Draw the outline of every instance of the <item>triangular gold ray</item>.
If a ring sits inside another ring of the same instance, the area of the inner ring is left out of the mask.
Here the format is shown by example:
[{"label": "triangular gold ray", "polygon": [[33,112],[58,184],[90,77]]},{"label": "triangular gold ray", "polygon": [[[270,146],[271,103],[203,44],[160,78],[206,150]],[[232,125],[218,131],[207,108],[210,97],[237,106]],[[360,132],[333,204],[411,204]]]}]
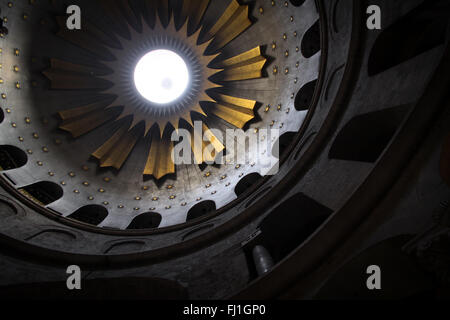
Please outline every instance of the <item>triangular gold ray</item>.
[{"label": "triangular gold ray", "polygon": [[156,121],[157,123],[160,135],[160,138],[162,138],[164,134],[165,129],[169,122],[167,119],[158,119],[160,120]]},{"label": "triangular gold ray", "polygon": [[[204,134],[207,141],[204,140],[203,137],[197,137],[196,136],[193,131],[193,127],[190,131],[191,133],[191,148],[193,152],[193,156],[196,164],[201,164],[205,162],[213,162],[220,152],[222,152],[225,148],[221,141],[220,141],[208,127],[204,122],[202,128]],[[215,150],[210,154],[205,154],[205,150],[210,144]],[[195,139],[201,139],[203,141],[197,141],[197,143]]]},{"label": "triangular gold ray", "polygon": [[81,32],[82,31],[74,32],[67,29],[66,22],[67,17],[63,16],[57,16],[56,20],[59,27],[59,31],[57,33],[58,36],[70,42],[75,45],[84,49],[92,53],[105,60],[111,60],[111,53],[106,47],[102,45],[101,41],[95,38],[85,31]]},{"label": "triangular gold ray", "polygon": [[73,137],[78,137],[94,129],[107,122],[113,120],[118,114],[113,110],[105,110],[105,107],[110,101],[104,100],[98,102],[82,106],[59,112],[58,114],[63,121],[58,128],[70,132]]},{"label": "triangular gold ray", "polygon": [[198,103],[193,106],[191,111],[196,112],[204,116],[207,116],[205,112],[202,108],[200,104]]},{"label": "triangular gold ray", "polygon": [[241,66],[237,66],[232,68],[227,68],[217,76],[223,81],[237,81],[244,80],[257,79],[262,77],[262,71],[267,60],[263,57],[253,58],[253,61],[248,61]]},{"label": "triangular gold ray", "polygon": [[129,156],[132,150],[139,139],[142,135],[140,128],[136,127],[133,130],[129,131],[129,125],[123,125],[113,136],[91,155],[97,158],[100,162],[100,167],[113,167],[118,170],[122,167],[124,163]]},{"label": "triangular gold ray", "polygon": [[203,129],[205,137],[213,146],[216,152],[218,153],[224,150],[225,148],[222,142],[218,138],[210,129],[204,122],[203,124]]},{"label": "triangular gold ray", "polygon": [[183,119],[190,124],[191,127],[193,127],[193,121],[191,117],[191,111],[189,110],[185,110],[181,116],[180,115],[180,119]]},{"label": "triangular gold ray", "polygon": [[178,31],[180,35],[187,37],[188,37],[188,21],[185,21],[181,27]]},{"label": "triangular gold ray", "polygon": [[62,111],[58,112],[58,114],[61,118],[61,119],[66,121],[69,120],[74,119],[92,112],[104,109],[109,103],[108,99],[103,101],[101,101],[82,106],[77,107]]},{"label": "triangular gold ray", "polygon": [[43,75],[48,78],[51,82],[51,88],[57,90],[80,90],[105,89],[112,85],[110,82],[105,80],[87,75],[82,74],[68,73],[61,70],[48,69],[43,71]]},{"label": "triangular gold ray", "polygon": [[198,99],[199,101],[208,102],[216,102],[216,100],[210,97],[207,93],[208,92],[203,91],[199,94]]},{"label": "triangular gold ray", "polygon": [[60,124],[59,128],[66,131],[70,132],[74,138],[80,137],[81,136],[112,120],[117,116],[112,110],[96,110],[85,115],[77,119],[64,121]]},{"label": "triangular gold ray", "polygon": [[247,122],[254,118],[254,109],[256,105],[256,101],[252,100],[245,99],[219,94],[217,99],[217,103],[210,109],[209,108],[210,112],[219,117],[223,119],[229,123],[239,128],[243,128]]},{"label": "triangular gold ray", "polygon": [[188,19],[191,30],[196,31],[209,5],[210,0],[184,0],[182,8],[182,19]]},{"label": "triangular gold ray", "polygon": [[[132,107],[128,106],[124,106],[124,107],[121,113],[118,117],[117,120],[120,120],[130,116],[133,116],[135,112],[135,111]],[[113,104],[116,106],[120,106],[120,104]]]},{"label": "triangular gold ray", "polygon": [[240,5],[236,0],[232,0],[230,4],[222,15],[218,20],[214,26],[208,31],[208,39],[214,38],[211,44],[212,49],[215,51],[219,50],[235,38],[249,27],[250,27],[252,23],[248,16],[249,14],[249,9],[247,5]]},{"label": "triangular gold ray", "polygon": [[173,142],[168,139],[163,139],[158,135],[153,135],[152,138],[150,150],[145,168],[143,174],[153,176],[158,180],[165,176],[169,174],[175,173],[175,166],[172,160]]}]

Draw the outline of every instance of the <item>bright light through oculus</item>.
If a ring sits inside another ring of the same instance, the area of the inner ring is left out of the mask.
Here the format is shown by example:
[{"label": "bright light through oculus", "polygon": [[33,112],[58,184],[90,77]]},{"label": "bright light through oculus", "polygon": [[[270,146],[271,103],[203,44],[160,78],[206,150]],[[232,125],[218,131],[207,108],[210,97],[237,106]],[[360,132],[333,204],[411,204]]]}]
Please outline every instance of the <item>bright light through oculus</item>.
[{"label": "bright light through oculus", "polygon": [[167,104],[176,100],[186,91],[189,83],[189,73],[188,68],[185,62],[179,55],[172,51],[160,49],[152,51],[143,56],[137,65],[134,74],[134,79],[135,85],[139,93],[146,99],[156,104]]}]

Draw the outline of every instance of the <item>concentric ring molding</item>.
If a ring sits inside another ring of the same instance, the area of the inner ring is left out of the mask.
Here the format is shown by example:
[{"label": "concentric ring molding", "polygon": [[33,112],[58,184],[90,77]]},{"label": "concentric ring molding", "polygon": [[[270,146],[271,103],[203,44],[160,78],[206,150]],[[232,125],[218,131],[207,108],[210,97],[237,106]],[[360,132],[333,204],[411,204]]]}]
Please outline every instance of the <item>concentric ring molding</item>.
[{"label": "concentric ring molding", "polygon": [[[126,227],[135,217],[144,212],[153,211],[160,213],[163,217],[162,227],[184,222],[187,213],[196,203],[206,200],[214,200],[219,210],[236,198],[233,188],[239,180],[258,169],[251,166],[236,166],[209,167],[202,171],[196,166],[178,168],[176,180],[168,179],[161,187],[153,181],[134,183],[143,179],[137,175],[135,163],[139,157],[133,154],[119,173],[102,171],[98,174],[94,164],[89,160],[84,150],[93,148],[107,133],[110,127],[101,128],[94,134],[89,134],[75,142],[61,132],[55,132],[56,120],[52,117],[61,105],[79,97],[78,92],[64,92],[64,102],[60,100],[58,92],[51,92],[51,97],[45,92],[46,82],[41,76],[39,81],[34,79],[36,86],[23,87],[20,91],[20,99],[16,91],[8,95],[7,103],[17,105],[16,111],[10,115],[20,128],[3,126],[8,136],[13,137],[22,129],[28,131],[23,134],[24,141],[14,141],[15,145],[28,151],[29,160],[26,166],[7,172],[8,178],[16,183],[16,189],[30,184],[29,177],[39,181],[51,181],[64,187],[64,194],[62,198],[47,206],[49,215],[56,211],[66,217],[82,206],[96,204],[105,206],[111,213],[101,226],[106,230]],[[284,50],[275,48],[270,54],[279,55],[267,68],[272,69],[278,60],[284,64],[292,64],[294,70],[296,65],[305,72],[305,77],[300,78],[290,74],[269,74],[264,79],[239,81],[236,88],[230,87],[230,93],[238,92],[257,97],[263,107],[257,111],[262,120],[250,125],[250,130],[270,125],[276,119],[281,131],[297,131],[306,114],[289,107],[292,102],[291,96],[311,78],[316,77],[320,54],[308,59],[302,58],[301,53],[294,54],[301,41],[301,37],[317,18],[316,14],[308,15],[308,19],[304,19],[305,13],[316,11],[314,4],[311,0],[305,6],[305,12],[299,11],[297,20],[302,22],[298,29],[293,25],[280,34],[282,45],[293,46],[292,54],[286,58]],[[17,33],[31,27],[34,21],[41,24],[41,39],[34,39],[30,45],[40,49],[34,50],[30,65],[30,70],[38,70],[45,66],[44,56],[65,57],[70,61],[78,59],[84,63],[90,59],[83,50],[75,49],[52,35],[52,17],[45,17],[45,11],[41,11],[39,6],[29,6],[34,14],[28,14],[29,18],[17,25]],[[267,9],[262,16],[257,8],[254,14],[260,19],[241,36],[232,41],[223,51],[224,59],[233,56],[235,52],[240,53],[243,48],[252,48],[257,39],[249,43],[248,37],[261,31],[261,24],[269,26],[271,21],[289,14],[287,10],[283,11],[284,5],[280,4],[280,9],[276,6]],[[30,44],[11,44],[12,37],[7,37],[7,43],[13,47],[21,47],[21,55],[15,58],[23,64],[27,65],[26,49]],[[270,83],[278,83],[275,88],[286,87],[283,93],[268,96],[266,90],[257,89],[273,86]],[[188,179],[195,187],[187,192],[182,182]],[[145,154],[145,141],[136,146],[137,153]],[[35,43],[45,41],[55,44],[43,49]],[[23,100],[27,95],[33,102],[27,105],[14,102]],[[24,123],[20,116],[22,112],[28,115],[29,123]],[[16,5],[8,10],[19,12],[20,8]],[[47,96],[45,100],[37,99],[42,93]],[[122,194],[121,201],[117,201],[116,193]],[[287,33],[293,35],[285,40],[283,39]],[[87,98],[94,93],[85,92]],[[189,192],[190,201],[184,197]],[[22,76],[20,71],[13,76]],[[55,154],[64,159],[57,160]],[[41,54],[39,50],[50,51]],[[40,76],[35,73],[31,78]],[[4,52],[10,51],[5,47]]]},{"label": "concentric ring molding", "polygon": [[[85,166],[89,166],[89,171],[84,171],[82,167],[74,165],[59,173],[55,170],[51,169],[54,175],[49,178],[49,167],[53,167],[52,162],[57,159],[53,157],[53,147],[59,155],[64,157],[69,147],[65,145],[72,142],[62,133],[58,132],[56,137],[43,134],[39,134],[43,130],[56,127],[58,122],[50,117],[44,119],[44,121],[35,121],[35,119],[39,119],[41,110],[38,105],[36,113],[30,115],[32,125],[36,125],[39,129],[33,129],[30,131],[36,131],[39,135],[39,139],[30,139],[35,144],[28,148],[34,152],[28,155],[30,158],[27,165],[23,169],[22,173],[6,172],[8,178],[14,180],[26,179],[27,174],[23,172],[30,172],[36,167],[35,163],[36,159],[35,145],[45,144],[52,145],[51,151],[47,154],[43,154],[39,153],[39,159],[44,163],[47,170],[43,170],[39,179],[52,180],[57,183],[65,182],[64,189],[64,196],[61,201],[51,205],[44,209],[35,205],[27,199],[22,197],[22,200],[34,209],[44,214],[45,216],[50,217],[66,224],[70,227],[74,227],[84,229],[82,233],[86,235],[81,242],[89,241],[79,245],[75,244],[71,251],[83,253],[83,248],[89,247],[86,243],[104,243],[104,241],[121,235],[128,236],[149,234],[158,235],[150,247],[145,248],[144,250],[152,250],[178,244],[182,240],[182,236],[177,238],[176,234],[180,233],[179,229],[187,229],[192,228],[197,229],[194,226],[208,220],[211,217],[220,216],[220,219],[215,221],[215,228],[225,224],[228,228],[233,225],[237,226],[241,219],[249,219],[246,215],[235,221],[233,218],[239,217],[242,207],[237,205],[241,199],[234,200],[236,197],[233,192],[233,185],[227,181],[234,181],[233,175],[239,179],[252,172],[254,168],[241,168],[237,169],[233,167],[230,174],[222,169],[213,167],[209,167],[203,172],[195,170],[200,177],[200,184],[206,186],[210,180],[209,177],[213,178],[223,185],[215,194],[222,195],[220,202],[216,200],[216,203],[219,210],[211,215],[203,217],[199,220],[191,222],[178,226],[163,228],[157,230],[129,231],[124,232],[106,227],[98,228],[74,221],[63,219],[55,213],[62,209],[69,214],[75,212],[80,206],[94,204],[87,197],[85,201],[81,196],[87,188],[83,186],[83,182],[88,182],[90,186],[97,188],[96,182],[103,186],[105,182],[104,178],[97,182],[91,179],[90,173],[94,172],[96,166],[90,166],[88,162]],[[271,71],[266,78],[256,81],[239,81],[239,88],[231,89],[231,93],[243,88],[248,93],[253,95],[256,93],[263,107],[258,110],[258,113],[261,118],[260,122],[251,125],[251,128],[255,128],[269,124],[273,121],[271,116],[276,116],[279,121],[287,121],[282,131],[298,131],[301,123],[297,119],[304,120],[306,112],[295,112],[295,108],[293,108],[293,98],[298,90],[305,84],[317,77],[320,60],[320,54],[308,59],[303,58],[300,54],[295,54],[296,50],[301,44],[302,37],[313,24],[317,20],[316,9],[314,1],[307,1],[304,5],[304,10],[299,10],[294,17],[294,21],[301,21],[299,26],[293,23],[288,24],[278,32],[273,32],[274,39],[265,39],[269,46],[267,50],[272,57],[270,63],[266,68]],[[269,22],[282,19],[290,22],[292,13],[283,3],[278,3],[274,6],[267,7],[262,14],[258,6],[254,7],[251,16],[255,17],[259,20],[243,34],[242,39],[238,38],[233,41],[226,47],[224,52],[225,58],[232,56],[234,52],[242,51],[241,47],[251,47],[259,41],[254,35],[259,33],[272,23]],[[45,16],[45,11],[39,8],[32,8],[36,15],[29,15],[35,22],[39,22],[44,30],[52,30],[48,26],[51,22],[51,17]],[[293,71],[286,74],[273,73],[274,68],[281,68],[277,65],[288,65],[292,64],[291,70],[295,70],[297,66],[304,65],[304,77]],[[130,206],[136,206],[135,194],[138,192],[129,193],[130,199],[129,201],[131,214],[126,217],[126,222],[121,222],[124,227],[134,218],[141,212],[134,212]],[[41,78],[39,82],[36,77],[37,87],[29,87],[29,97],[38,97],[40,90],[45,89],[45,80]],[[39,70],[45,68],[45,61],[41,58],[33,58],[31,62],[36,65],[30,64],[33,70]],[[157,189],[161,193],[156,196],[160,199],[168,199],[173,193],[172,189],[163,188]],[[274,95],[265,90],[261,91],[257,89],[260,87],[265,87],[269,84],[275,88],[285,88],[283,91]],[[57,50],[67,44],[58,40],[54,40],[53,36],[41,32],[44,38],[50,41],[55,41],[59,45],[53,48]],[[16,47],[22,47],[21,52],[26,52],[27,45],[17,43],[11,44],[10,36],[6,42],[7,46]],[[56,52],[52,48],[48,54],[54,56],[65,56],[68,52],[64,50],[60,53]],[[273,184],[281,180],[286,171],[283,168],[280,175],[271,178]],[[24,30],[29,27],[30,20],[22,22],[20,26]],[[103,194],[105,201],[109,201],[113,195],[114,188],[110,192],[111,195]],[[286,50],[282,50],[285,46],[292,47],[292,54],[286,55]],[[88,136],[85,141],[89,140],[88,145],[92,145],[94,136]],[[39,217],[38,219],[42,225],[46,225],[46,218]],[[77,93],[68,92],[66,97],[77,97]],[[16,114],[22,111],[28,113],[24,108],[19,105]],[[164,216],[167,211],[163,209],[159,210],[153,210],[160,213]],[[255,187],[248,191],[242,198],[258,188],[256,184]],[[135,190],[142,190],[143,185],[134,185]],[[43,231],[38,222],[36,226],[36,232]],[[6,130],[10,133],[18,132],[8,127]],[[71,201],[77,201],[77,206],[70,205]],[[17,185],[16,188],[26,184],[24,180],[23,182]],[[208,198],[202,198],[202,200],[215,199],[210,195]],[[204,196],[204,188],[201,188],[200,195]],[[164,201],[167,206],[172,205],[172,202]],[[85,57],[81,61],[85,62],[90,59]],[[189,211],[190,207],[186,205],[185,212]],[[9,50],[2,44],[4,52]],[[68,162],[75,162],[71,156]],[[211,231],[218,236],[222,233]],[[77,190],[81,193],[73,193],[72,190]],[[23,144],[15,143],[17,145],[23,148]],[[279,43],[273,48],[271,47],[274,43]],[[167,185],[172,185],[171,181],[167,181]],[[21,237],[17,235],[11,235],[20,239]],[[292,117],[295,113],[299,118]],[[22,90],[20,94],[25,93],[26,90]],[[6,187],[10,189],[10,185],[7,183]],[[267,112],[265,108],[271,106]],[[56,141],[60,143],[52,146]],[[100,248],[97,253],[102,254]],[[178,249],[187,247],[183,245]],[[44,25],[42,21],[48,22]],[[211,173],[207,178],[207,175],[210,171]],[[225,180],[220,178],[226,176]],[[31,210],[29,214],[34,215]],[[134,159],[129,160],[130,164]],[[110,189],[107,183],[108,192]],[[71,52],[76,51],[71,48]],[[94,235],[92,232],[99,233]],[[153,197],[155,195],[149,192]],[[70,201],[64,201],[68,198]],[[309,15],[312,11],[313,15]],[[42,142],[45,138],[46,142]],[[57,163],[61,163],[60,159]],[[35,174],[34,177],[39,178]],[[43,39],[38,40],[43,42]],[[324,60],[321,64],[324,65]],[[287,37],[288,34],[292,36]],[[208,187],[209,191],[211,187]],[[224,199],[223,195],[226,195]]]}]

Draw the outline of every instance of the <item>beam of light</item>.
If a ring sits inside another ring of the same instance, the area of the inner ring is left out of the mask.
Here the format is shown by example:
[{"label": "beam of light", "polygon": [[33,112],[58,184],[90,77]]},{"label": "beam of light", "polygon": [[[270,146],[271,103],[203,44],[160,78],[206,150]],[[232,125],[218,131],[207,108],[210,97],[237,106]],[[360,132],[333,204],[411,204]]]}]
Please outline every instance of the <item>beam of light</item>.
[{"label": "beam of light", "polygon": [[142,57],[136,66],[134,74],[134,80],[136,88],[141,95],[146,99],[155,104],[162,105],[170,103],[178,99],[186,90],[189,84],[190,77],[188,68],[184,60],[176,53],[169,50],[159,49],[151,51]]}]

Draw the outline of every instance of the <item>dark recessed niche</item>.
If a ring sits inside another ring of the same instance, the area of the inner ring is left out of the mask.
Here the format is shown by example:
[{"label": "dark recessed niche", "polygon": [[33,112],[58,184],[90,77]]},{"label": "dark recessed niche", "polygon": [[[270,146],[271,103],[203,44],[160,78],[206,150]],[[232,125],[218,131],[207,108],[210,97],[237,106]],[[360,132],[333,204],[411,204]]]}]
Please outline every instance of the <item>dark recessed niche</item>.
[{"label": "dark recessed niche", "polygon": [[188,240],[194,238],[199,235],[206,232],[206,230],[210,229],[214,227],[214,224],[212,223],[210,224],[206,224],[208,225],[203,224],[199,227],[195,228],[196,229],[191,230],[182,236],[182,239],[183,241]]},{"label": "dark recessed niche", "polygon": [[293,6],[298,7],[304,4],[306,0],[290,0],[290,2]]},{"label": "dark recessed niche", "polygon": [[0,200],[0,218],[5,218],[16,215],[18,212],[15,206],[10,203],[2,200]]},{"label": "dark recessed niche", "polygon": [[25,152],[18,148],[13,146],[6,145],[2,145],[0,148],[0,171],[4,171],[19,168],[23,166],[28,162],[28,158]]},{"label": "dark recessed niche", "polygon": [[189,211],[187,215],[187,219],[185,220],[190,221],[199,218],[214,212],[215,210],[216,212],[216,205],[214,201],[208,200],[199,203],[192,207]]},{"label": "dark recessed niche", "polygon": [[2,109],[0,109],[0,122],[1,124],[4,120],[4,113]]},{"label": "dark recessed niche", "polygon": [[245,193],[246,191],[252,187],[263,178],[260,174],[256,173],[252,173],[242,178],[238,183],[235,188],[235,193],[238,197]]},{"label": "dark recessed niche", "polygon": [[[272,150],[272,156],[279,158],[284,154],[290,145],[294,142],[296,137],[298,133],[296,132],[287,132],[280,136],[280,137],[277,141]],[[278,147],[278,151],[279,153],[278,155],[274,154],[277,147]]]},{"label": "dark recessed niche", "polygon": [[302,41],[301,46],[301,51],[303,55],[305,58],[309,58],[313,56],[320,51],[321,44],[320,37],[320,26],[319,19],[305,34]]},{"label": "dark recessed niche", "polygon": [[444,43],[449,22],[450,2],[447,0],[435,0],[431,1],[425,1],[420,5],[394,24],[384,29],[377,39],[370,54],[368,64],[368,72],[369,76],[374,76],[409,60]]},{"label": "dark recessed niche", "polygon": [[314,80],[304,85],[299,91],[296,96],[294,105],[296,110],[299,111],[305,111],[309,109],[311,105],[314,95],[317,82],[317,80]]},{"label": "dark recessed niche", "polygon": [[118,254],[124,254],[132,252],[136,252],[135,253],[143,251],[146,245],[146,241],[136,240],[130,240],[128,241],[122,241],[116,242],[108,246],[108,247],[104,252],[104,253],[117,255]]},{"label": "dark recessed niche", "polygon": [[388,145],[398,129],[410,106],[406,105],[373,112],[357,116],[350,120],[338,134],[329,152],[329,158],[334,159],[372,163],[377,160]]},{"label": "dark recessed niche", "polygon": [[158,228],[162,220],[162,218],[160,214],[152,212],[149,212],[141,214],[133,219],[133,220],[127,228],[129,230],[153,229]]},{"label": "dark recessed niche", "polygon": [[264,246],[270,253],[276,262],[280,261],[301,244],[311,235],[315,232],[320,225],[332,214],[332,210],[307,196],[299,192],[288,199],[273,210],[262,222],[260,226],[261,234],[256,244]]},{"label": "dark recessed niche", "polygon": [[20,189],[19,191],[26,196],[32,200],[37,203],[45,206],[50,204],[60,199],[63,195],[63,189],[59,185],[52,182],[44,181],[43,182],[39,182],[25,187]]},{"label": "dark recessed niche", "polygon": [[81,208],[76,211],[67,218],[69,218],[88,224],[92,225],[97,226],[102,222],[103,222],[108,215],[107,209],[102,206],[96,205],[89,205]]}]

